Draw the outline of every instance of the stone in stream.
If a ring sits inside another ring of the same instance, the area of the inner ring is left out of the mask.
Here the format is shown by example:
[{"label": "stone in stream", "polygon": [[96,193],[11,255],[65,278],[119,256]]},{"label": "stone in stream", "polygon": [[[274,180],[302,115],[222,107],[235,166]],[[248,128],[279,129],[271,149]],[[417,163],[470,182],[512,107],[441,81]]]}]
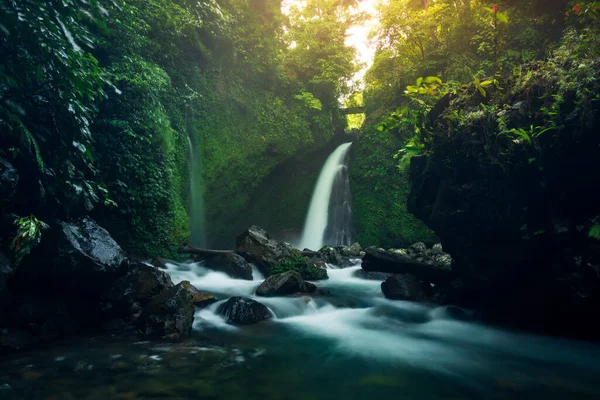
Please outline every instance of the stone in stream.
[{"label": "stone in stream", "polygon": [[339,251],[340,252],[342,256],[351,257],[361,257],[362,248],[359,243],[355,243],[350,246],[340,246]]},{"label": "stone in stream", "polygon": [[394,300],[421,301],[428,300],[422,283],[413,275],[408,273],[403,274],[395,274],[385,280],[381,285],[382,291],[386,298]]},{"label": "stone in stream", "polygon": [[300,273],[292,270],[270,276],[257,288],[256,295],[265,297],[282,296],[298,293],[313,293],[318,289],[314,284],[304,281]]},{"label": "stone in stream", "polygon": [[195,308],[193,304],[193,295],[186,289],[182,283],[180,283],[168,289],[153,297],[150,302],[143,310],[140,316],[136,322],[137,327],[141,333],[149,338],[173,340],[178,340],[188,336],[191,332],[194,316]]},{"label": "stone in stream", "polygon": [[236,252],[249,262],[254,263],[261,272],[266,276],[271,275],[271,268],[287,263],[295,257],[301,256],[300,252],[287,243],[273,240],[268,232],[257,226],[253,225],[236,238]]},{"label": "stone in stream", "polygon": [[[402,273],[409,273],[415,275],[418,279],[430,282],[449,281],[453,276],[453,272],[450,267],[451,259],[449,257],[444,257],[445,253],[435,257],[440,257],[440,262],[435,262],[431,264],[427,262],[418,261],[409,257],[399,250],[387,251],[383,249],[375,248],[368,248],[365,255],[362,259],[362,267],[365,271],[384,272],[397,274]],[[425,261],[424,257],[421,258]]]},{"label": "stone in stream", "polygon": [[248,298],[236,296],[231,298],[226,302],[218,307],[217,313],[225,317],[226,323],[237,325],[245,325],[272,319],[272,312],[263,304]]},{"label": "stone in stream", "polygon": [[366,271],[362,269],[357,269],[353,274],[355,277],[368,280],[376,280],[383,281],[393,275],[394,274],[383,272]]},{"label": "stone in stream", "polygon": [[204,265],[207,268],[224,273],[233,278],[248,280],[252,280],[252,269],[249,263],[240,255],[233,253],[229,253],[227,254],[221,254],[207,259]]},{"label": "stone in stream", "polygon": [[317,252],[316,257],[328,263],[342,268],[351,265],[348,257],[344,257],[336,248],[329,246],[324,246]]},{"label": "stone in stream", "polygon": [[212,294],[200,291],[195,287],[188,281],[182,281],[181,283],[184,288],[192,295],[192,302],[196,307],[201,308],[207,307],[209,305],[216,302],[218,300]]}]

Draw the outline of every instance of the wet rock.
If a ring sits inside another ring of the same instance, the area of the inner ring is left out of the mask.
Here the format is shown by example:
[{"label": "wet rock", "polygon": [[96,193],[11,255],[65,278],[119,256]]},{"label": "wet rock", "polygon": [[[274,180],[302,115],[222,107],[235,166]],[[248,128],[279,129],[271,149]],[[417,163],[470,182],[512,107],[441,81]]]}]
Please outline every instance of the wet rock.
[{"label": "wet rock", "polygon": [[125,255],[123,251],[106,230],[101,227],[93,220],[87,216],[73,223],[61,222],[60,228],[57,258],[55,262],[54,272],[58,274],[77,274],[92,275],[102,273],[114,273],[118,270],[125,259]]},{"label": "wet rock", "polygon": [[264,305],[252,299],[241,297],[233,297],[219,307],[217,311],[220,315],[224,316],[227,323],[238,325],[254,324],[255,323],[271,319],[272,315],[269,309]]},{"label": "wet rock", "polygon": [[271,269],[276,266],[284,264],[295,256],[299,256],[301,253],[285,242],[280,242],[273,240],[268,232],[257,226],[252,226],[236,238],[236,252],[240,255],[247,261],[255,264],[260,271],[266,276],[271,275]]},{"label": "wet rock", "polygon": [[351,257],[361,257],[361,254],[362,248],[359,243],[355,243],[350,246],[342,246],[340,250],[340,252],[342,256]]},{"label": "wet rock", "polygon": [[282,273],[270,276],[257,288],[256,295],[265,297],[282,296],[298,293],[311,293],[315,292],[317,288],[313,283],[305,282],[300,273],[296,271],[287,271]]},{"label": "wet rock", "polygon": [[181,283],[184,288],[192,295],[192,302],[196,307],[203,308],[207,306],[216,302],[218,300],[212,294],[200,291],[193,286],[189,281],[182,281]]},{"label": "wet rock", "polygon": [[186,289],[182,283],[179,284],[165,290],[152,298],[149,304],[143,309],[142,313],[136,323],[141,333],[150,338],[156,338],[172,340],[178,340],[188,336],[191,332],[195,309],[192,294]]},{"label": "wet rock", "polygon": [[158,256],[157,256],[153,259],[152,259],[151,263],[154,267],[162,269],[166,269],[166,260]]},{"label": "wet rock", "polygon": [[207,260],[205,264],[205,267],[213,270],[225,273],[233,278],[239,279],[252,280],[252,269],[249,263],[241,256],[234,253],[224,254],[218,255]]},{"label": "wet rock", "polygon": [[382,291],[386,298],[394,300],[423,301],[427,299],[426,293],[421,282],[413,275],[408,273],[403,274],[395,274],[385,280],[381,285]]},{"label": "wet rock", "polygon": [[430,265],[424,262],[420,262],[401,254],[391,252],[376,248],[368,248],[363,258],[362,269],[373,272],[385,272],[397,274],[400,273],[409,273],[415,275],[418,279],[433,282],[442,281],[446,281],[452,278],[452,269],[445,267],[441,267],[437,265]]},{"label": "wet rock", "polygon": [[452,263],[452,259],[450,255],[446,253],[444,253],[436,255],[435,260],[435,265],[439,266],[439,267],[448,269],[451,267]]},{"label": "wet rock", "polygon": [[442,244],[438,243],[432,246],[431,253],[433,255],[439,255],[443,253],[443,251]]},{"label": "wet rock", "polygon": [[155,267],[147,265],[141,262],[128,260],[126,263],[127,267],[127,271],[126,275],[118,279],[113,285],[110,290],[108,303],[105,307],[111,315],[125,318],[126,321],[133,322],[139,315],[141,311],[151,300],[155,296],[167,289],[174,286],[171,279],[167,273]]},{"label": "wet rock", "polygon": [[362,269],[358,269],[360,270],[355,271],[353,275],[354,276],[362,279],[383,281],[393,275],[394,274],[383,272],[373,272],[366,271]]}]

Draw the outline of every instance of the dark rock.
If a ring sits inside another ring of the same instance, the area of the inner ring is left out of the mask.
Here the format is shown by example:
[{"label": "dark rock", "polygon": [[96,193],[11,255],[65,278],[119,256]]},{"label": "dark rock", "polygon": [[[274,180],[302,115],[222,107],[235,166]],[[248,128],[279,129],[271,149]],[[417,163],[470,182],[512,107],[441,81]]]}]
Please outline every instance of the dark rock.
[{"label": "dark rock", "polygon": [[54,274],[84,274],[113,273],[118,271],[125,258],[125,254],[118,244],[114,241],[107,231],[98,225],[95,221],[88,217],[84,217],[74,223],[60,222],[60,236],[58,246],[58,253],[54,265]]},{"label": "dark rock", "polygon": [[418,242],[413,244],[407,249],[408,253],[417,256],[421,256],[426,250],[426,245],[422,242]]},{"label": "dark rock", "polygon": [[422,280],[433,282],[450,280],[452,276],[452,270],[445,267],[444,268],[417,261],[401,254],[393,253],[381,249],[373,248],[368,248],[363,259],[362,267],[365,271],[399,273],[410,273]]},{"label": "dark rock", "polygon": [[233,253],[229,253],[227,254],[223,254],[207,259],[204,265],[206,268],[225,273],[233,278],[239,279],[252,280],[252,269],[249,263],[240,255]]},{"label": "dark rock", "polygon": [[364,269],[360,269],[356,271],[352,274],[356,277],[363,279],[370,280],[374,280],[383,281],[393,275],[394,274],[383,272],[375,272],[371,271],[371,272],[363,270]]},{"label": "dark rock", "polygon": [[172,340],[178,340],[188,336],[191,332],[194,316],[195,308],[193,304],[193,295],[186,289],[182,283],[179,284],[165,290],[153,297],[149,303],[143,310],[136,324],[142,334],[150,338],[158,338]]},{"label": "dark rock", "polygon": [[426,293],[421,282],[413,275],[408,273],[403,274],[395,274],[385,280],[381,285],[382,291],[386,298],[396,300],[419,301],[425,301],[427,298]]},{"label": "dark rock", "polygon": [[202,292],[197,289],[188,281],[182,281],[181,284],[192,296],[192,301],[195,306],[199,308],[203,308],[218,301],[211,293]]},{"label": "dark rock", "polygon": [[134,322],[136,318],[140,315],[142,308],[146,306],[154,296],[173,286],[171,279],[167,273],[155,267],[147,265],[141,262],[127,260],[127,273],[123,276],[114,282],[109,292],[107,305],[105,307],[111,316],[124,318],[128,322]]},{"label": "dark rock", "polygon": [[316,291],[316,287],[314,284],[304,281],[300,273],[296,271],[287,271],[282,273],[270,276],[257,288],[256,295],[265,297],[282,296],[298,293],[312,293]]},{"label": "dark rock", "polygon": [[228,301],[221,305],[219,307],[217,311],[220,315],[224,316],[227,323],[238,325],[242,325],[251,324],[272,319],[272,314],[266,306],[252,299],[241,297],[231,297]]},{"label": "dark rock", "polygon": [[154,267],[162,269],[166,269],[166,260],[158,256],[157,256],[153,259],[152,259],[151,263]]},{"label": "dark rock", "polygon": [[256,226],[252,226],[236,238],[236,252],[249,262],[254,263],[257,267],[265,276],[269,276],[273,267],[281,265],[290,260],[295,256],[300,256],[300,252],[296,250],[288,244],[284,242],[279,242],[272,239],[268,232],[261,228]]}]

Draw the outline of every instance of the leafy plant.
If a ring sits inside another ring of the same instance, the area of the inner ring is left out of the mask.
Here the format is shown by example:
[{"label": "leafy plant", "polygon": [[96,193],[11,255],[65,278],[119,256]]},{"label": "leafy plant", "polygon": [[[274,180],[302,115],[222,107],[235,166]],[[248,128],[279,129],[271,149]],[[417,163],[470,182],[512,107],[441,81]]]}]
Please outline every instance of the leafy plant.
[{"label": "leafy plant", "polygon": [[485,88],[494,85],[498,87],[499,87],[499,83],[497,79],[492,79],[481,81],[479,78],[475,77],[473,82],[476,89],[480,92],[483,97],[486,97],[487,95]]},{"label": "leafy plant", "polygon": [[35,216],[31,215],[28,217],[24,217],[15,219],[14,223],[17,227],[17,232],[11,243],[10,248],[13,253],[13,255],[15,266],[19,265],[25,256],[26,256],[38,245],[41,240],[42,235],[42,231],[48,228],[48,225],[37,219]]},{"label": "leafy plant", "polygon": [[555,126],[546,127],[530,125],[529,131],[522,128],[513,128],[509,130],[503,132],[503,134],[512,134],[515,139],[513,140],[515,143],[519,143],[523,142],[529,145],[533,145],[533,140],[539,137],[546,132],[557,129]]},{"label": "leafy plant", "polygon": [[600,223],[595,222],[591,227],[588,233],[588,237],[595,239],[600,241]]}]

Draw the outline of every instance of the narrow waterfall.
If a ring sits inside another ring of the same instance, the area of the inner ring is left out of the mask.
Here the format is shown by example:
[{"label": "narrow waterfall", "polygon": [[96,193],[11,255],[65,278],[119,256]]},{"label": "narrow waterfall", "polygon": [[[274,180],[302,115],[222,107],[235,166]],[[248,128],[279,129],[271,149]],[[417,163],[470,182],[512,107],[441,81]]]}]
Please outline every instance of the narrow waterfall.
[{"label": "narrow waterfall", "polygon": [[352,142],[343,144],[336,148],[326,161],[322,169],[313,193],[303,231],[300,247],[318,250],[325,244],[335,245],[344,244],[351,244],[352,237],[352,224],[351,203],[346,158]]},{"label": "narrow waterfall", "polygon": [[205,215],[203,195],[203,186],[202,181],[200,160],[196,157],[196,153],[191,139],[188,135],[189,162],[190,196],[189,212],[190,218],[190,244],[199,247],[205,247],[206,243],[205,226]]}]

